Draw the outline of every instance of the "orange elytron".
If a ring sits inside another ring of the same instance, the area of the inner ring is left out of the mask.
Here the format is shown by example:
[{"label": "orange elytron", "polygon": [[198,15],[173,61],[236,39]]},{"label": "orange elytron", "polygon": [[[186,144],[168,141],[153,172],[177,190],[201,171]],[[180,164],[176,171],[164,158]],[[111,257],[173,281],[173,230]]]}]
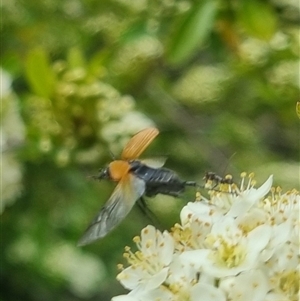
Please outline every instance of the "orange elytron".
[{"label": "orange elytron", "polygon": [[121,160],[116,160],[112,162],[106,167],[102,169],[96,179],[109,179],[118,183],[111,196],[106,203],[98,213],[81,238],[78,243],[79,246],[89,244],[107,235],[112,230],[125,218],[132,208],[137,200],[144,195],[150,197],[160,194],[170,195],[176,197],[184,190],[186,186],[196,186],[195,182],[181,180],[175,172],[171,170],[162,167],[164,164],[164,160],[137,160],[142,153],[159,133],[158,129],[154,128],[146,128],[133,136],[125,146],[121,155]]}]

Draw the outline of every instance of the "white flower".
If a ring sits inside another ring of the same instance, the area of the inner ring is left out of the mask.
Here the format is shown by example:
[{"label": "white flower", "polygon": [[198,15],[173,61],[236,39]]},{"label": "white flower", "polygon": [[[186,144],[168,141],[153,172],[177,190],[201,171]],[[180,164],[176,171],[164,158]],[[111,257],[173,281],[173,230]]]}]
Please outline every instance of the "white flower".
[{"label": "white flower", "polygon": [[294,243],[299,243],[299,214],[300,194],[295,190],[290,191],[286,193],[282,194],[280,188],[270,190],[273,194],[260,202],[260,205],[265,212],[267,213],[269,218],[267,222],[271,225],[277,227],[280,232],[280,236],[284,237],[285,241],[290,240]]},{"label": "white flower", "polygon": [[223,209],[223,212],[228,214],[228,216],[237,217],[245,213],[257,203],[262,198],[270,191],[272,184],[273,180],[273,176],[270,176],[264,184],[258,189],[254,188],[254,186],[256,183],[253,179],[254,175],[252,174],[249,175],[249,181],[246,186],[245,183],[246,173],[241,173],[242,181],[240,187],[241,188],[235,187],[235,193],[221,193],[217,192],[212,194],[210,202],[216,205],[218,208]]},{"label": "white flower", "polygon": [[[185,282],[187,283],[182,282],[172,285],[169,289],[165,286],[161,286],[154,290],[140,295],[135,297],[132,301],[185,301],[226,301],[225,295],[223,291],[211,285],[201,283],[193,284]],[[127,301],[125,298],[124,301]],[[128,301],[131,301],[129,298]]]},{"label": "white flower", "polygon": [[198,267],[200,271],[203,271],[211,275],[219,278],[229,276],[236,275],[241,272],[252,269],[259,263],[259,257],[260,253],[267,244],[271,235],[270,228],[264,225],[259,226],[249,233],[245,235],[233,218],[226,217],[213,225],[210,233],[206,236],[205,243],[205,249],[194,250],[185,252],[181,255],[192,264]]},{"label": "white flower", "polygon": [[[286,193],[282,193],[280,188],[271,188],[272,182],[272,176],[260,187],[256,190],[253,174],[249,174],[249,181],[245,184],[246,174],[242,174],[242,182],[239,188],[236,184],[220,183],[215,190],[210,192],[210,199],[198,199],[193,203],[188,203],[182,210],[180,216],[181,224],[175,224],[170,233],[161,233],[150,226],[144,229],[140,238],[135,239],[140,250],[133,254],[128,248],[126,257],[130,265],[117,276],[125,287],[131,290],[128,295],[116,297],[112,301],[258,301],[296,301],[300,298],[299,285],[300,280],[299,237],[299,214],[300,196],[296,189]],[[271,192],[270,196],[265,195]]]},{"label": "white flower", "polygon": [[[225,301],[225,295],[223,291],[214,286],[214,279],[210,277],[206,277],[205,274],[201,275],[186,262],[181,260],[180,256],[174,256],[171,264],[170,264],[168,276],[162,284],[152,290],[144,291],[131,291],[127,296],[132,298],[127,300],[129,301],[180,301]],[[127,301],[126,296],[121,297],[125,299],[113,299],[113,301]]]},{"label": "white flower", "polygon": [[182,255],[178,255],[180,256],[173,257],[173,261],[170,266],[169,274],[164,284],[169,290],[172,294],[172,298],[169,300],[180,301],[186,300],[189,301],[225,301],[225,295],[223,291],[214,286],[215,279],[209,275],[204,273],[199,273],[199,270],[197,270],[195,265],[191,265],[189,261],[183,259]]},{"label": "white flower", "polygon": [[279,296],[283,295],[288,297],[287,301],[288,300],[299,300],[300,295],[299,294],[300,273],[299,252],[299,243],[298,245],[288,242],[276,248],[276,250],[272,256],[264,266],[265,270],[269,279],[272,292],[278,294]]},{"label": "white flower", "polygon": [[1,180],[1,191],[0,214],[4,211],[5,207],[11,204],[19,197],[22,192],[23,187],[22,182],[22,165],[16,153],[18,147],[24,143],[25,139],[25,129],[23,121],[20,114],[19,101],[11,88],[12,80],[10,75],[4,70],[0,68],[0,76],[1,84],[0,88],[1,94],[0,93],[1,115],[0,128],[1,136],[0,143],[1,153],[0,168],[3,173]]},{"label": "white flower", "polygon": [[213,224],[223,217],[222,213],[216,206],[209,204],[205,204],[200,202],[190,203],[182,209],[180,216],[182,225],[176,224],[172,230],[172,234],[175,240],[175,246],[176,250],[180,253],[184,251],[204,248],[204,240],[207,234],[209,234],[211,230]]},{"label": "white flower", "polygon": [[260,301],[265,301],[266,296],[269,290],[268,280],[265,274],[260,270],[249,270],[251,271],[244,272],[234,277],[226,277],[220,281],[220,286],[227,294],[229,300],[248,301],[253,301],[251,300]]},{"label": "white flower", "polygon": [[168,266],[172,259],[174,248],[174,240],[166,230],[163,234],[152,226],[148,226],[142,230],[141,237],[136,237],[134,240],[136,243],[139,250],[133,254],[127,246],[124,256],[131,265],[120,273],[117,278],[123,285],[125,287],[134,291],[144,291],[152,290],[160,285],[166,279],[168,272]]}]

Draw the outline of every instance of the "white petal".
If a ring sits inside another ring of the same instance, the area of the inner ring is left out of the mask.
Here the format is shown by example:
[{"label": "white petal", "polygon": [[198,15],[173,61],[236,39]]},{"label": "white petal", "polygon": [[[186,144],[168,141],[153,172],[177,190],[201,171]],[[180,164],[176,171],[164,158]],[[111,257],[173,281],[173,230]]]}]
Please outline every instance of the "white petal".
[{"label": "white petal", "polygon": [[175,255],[173,258],[172,262],[170,263],[169,270],[168,281],[169,283],[180,282],[183,274],[185,273],[184,268],[186,263],[188,265],[190,263],[187,263],[181,258],[182,254],[179,256],[180,255]]},{"label": "white petal", "polygon": [[142,252],[145,254],[152,254],[155,252],[156,246],[156,230],[154,226],[150,225],[148,225],[148,226],[141,230],[141,244]]},{"label": "white petal", "polygon": [[141,279],[142,279],[147,275],[146,273],[141,267],[137,267],[133,268],[134,267],[130,266],[129,267],[125,269],[120,273],[118,274],[117,278],[121,283],[124,287],[131,290],[137,287]]},{"label": "white petal", "polygon": [[204,249],[200,249],[202,250],[198,250],[186,251],[179,255],[179,257],[182,262],[185,266],[189,266],[194,270],[199,272],[201,269],[201,268],[207,259],[208,253],[209,255],[210,250]]},{"label": "white petal", "polygon": [[206,284],[202,283],[198,283],[191,288],[190,299],[192,301],[226,301],[226,299],[225,295],[223,291],[211,285]]},{"label": "white petal", "polygon": [[273,180],[273,175],[271,175],[266,181],[266,182],[257,189],[251,189],[249,196],[251,199],[258,200],[265,196],[270,190],[272,186]]},{"label": "white petal", "polygon": [[121,296],[116,296],[111,299],[111,301],[139,301],[141,300],[132,296],[124,295],[119,295]]},{"label": "white petal", "polygon": [[157,287],[159,288],[149,291],[145,292],[141,291],[137,294],[134,292],[130,292],[129,295],[132,296],[130,295],[137,297],[139,301],[163,301],[175,301],[174,296],[172,292],[164,286]]},{"label": "white petal", "polygon": [[[183,207],[180,213],[180,218],[182,226],[183,225],[185,225],[190,222],[190,218],[193,214],[193,212],[188,206],[188,205]],[[190,204],[189,202],[188,204]]]},{"label": "white petal", "polygon": [[251,251],[251,253],[256,253],[260,252],[263,248],[265,248],[269,241],[271,237],[272,231],[271,227],[267,225],[260,225],[254,229],[248,234],[247,239],[249,243],[249,251]]},{"label": "white petal", "polygon": [[217,206],[199,202],[189,202],[181,211],[180,216],[182,225],[184,225],[189,222],[192,216],[197,218],[203,221],[206,221],[213,222],[219,219],[223,215],[221,211]]},{"label": "white petal", "polygon": [[236,221],[237,220],[232,217],[224,216],[217,222],[213,224],[211,231],[211,234],[217,236],[221,235],[226,237],[230,232],[231,236],[234,232],[234,234],[239,234],[242,232],[241,231],[238,227],[238,225]]},{"label": "white petal", "polygon": [[209,211],[209,207],[208,205],[201,202],[189,202],[186,206],[192,213],[198,216],[201,215],[207,215]]},{"label": "white petal", "polygon": [[272,226],[272,237],[271,237],[268,245],[265,250],[264,249],[261,258],[263,262],[265,262],[270,259],[270,258],[277,250],[282,248],[282,247],[286,242],[290,240],[291,234],[291,225],[288,221],[279,225]]},{"label": "white petal", "polygon": [[273,232],[272,243],[275,246],[277,246],[284,243],[288,241],[291,235],[292,225],[290,222],[290,220],[287,221],[279,225],[272,227]]},{"label": "white petal", "polygon": [[236,198],[235,201],[230,209],[226,215],[230,217],[236,217],[244,215],[254,204],[257,200],[258,199],[253,198],[249,198],[246,196],[243,196]]},{"label": "white petal", "polygon": [[268,215],[262,208],[258,208],[254,207],[249,211],[244,214],[237,217],[236,220],[237,224],[244,229],[249,229],[248,231],[255,228],[258,225],[265,224],[265,223],[269,216]]},{"label": "white petal", "polygon": [[267,293],[270,289],[265,275],[259,270],[253,270],[242,273],[235,277],[230,277],[220,281],[220,288],[224,290],[227,294],[227,295],[230,300],[249,301],[264,301]]},{"label": "white petal", "polygon": [[269,261],[273,268],[275,268],[279,271],[295,270],[298,265],[299,267],[299,244],[295,245],[294,245],[287,243],[285,244],[284,244],[278,248]]},{"label": "white petal", "polygon": [[165,230],[163,234],[159,236],[157,243],[157,250],[160,263],[165,266],[169,265],[172,260],[174,249],[174,240],[172,236],[166,231]]},{"label": "white petal", "polygon": [[204,272],[201,272],[199,282],[200,283],[212,285],[214,285],[216,280],[215,277],[212,276]]},{"label": "white petal", "polygon": [[154,289],[158,287],[166,280],[168,273],[169,268],[164,268],[158,273],[154,275],[146,281],[145,286],[145,290],[149,291]]},{"label": "white petal", "polygon": [[229,268],[221,266],[216,265],[216,264],[207,258],[206,262],[203,264],[203,268],[204,272],[213,276],[217,278],[227,277],[230,276],[234,276],[245,270],[249,269],[253,267],[253,265],[245,264],[233,268]]},{"label": "white petal", "polygon": [[271,175],[262,186],[257,189],[252,188],[241,193],[241,195],[234,199],[234,202],[232,206],[227,214],[228,216],[237,217],[243,215],[257,202],[269,192],[272,186],[273,180],[273,176]]},{"label": "white petal", "polygon": [[269,295],[268,293],[264,301],[290,301],[290,298],[286,296],[282,295],[284,294],[269,293]]}]

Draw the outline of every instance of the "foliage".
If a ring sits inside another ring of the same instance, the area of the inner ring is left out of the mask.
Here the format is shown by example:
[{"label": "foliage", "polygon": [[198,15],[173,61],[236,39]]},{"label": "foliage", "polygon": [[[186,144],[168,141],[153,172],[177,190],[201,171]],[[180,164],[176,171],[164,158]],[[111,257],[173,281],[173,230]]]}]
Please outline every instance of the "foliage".
[{"label": "foliage", "polygon": [[[205,170],[213,170],[220,174],[229,171],[237,178],[241,170],[254,171],[260,174],[262,181],[270,172],[289,189],[299,184],[299,120],[295,112],[295,105],[299,97],[299,38],[298,33],[299,7],[292,2],[280,1],[171,0],[157,1],[104,0],[38,1],[19,1],[3,0],[2,5],[1,49],[2,81],[1,129],[2,133],[2,209],[1,226],[3,246],[1,274],[1,282],[7,288],[1,292],[1,300],[108,300],[122,289],[114,279],[116,272],[115,264],[120,261],[123,246],[149,222],[137,212],[133,211],[123,225],[100,242],[87,248],[78,249],[75,243],[90,220],[112,191],[112,183],[96,183],[86,177],[111,160],[109,150],[117,156],[130,136],[142,128],[155,124],[162,132],[147,154],[169,155],[166,166],[175,170],[184,178],[196,179],[200,184]],[[148,202],[165,228],[174,223],[174,218],[186,200],[194,199],[194,191],[188,191],[181,201],[161,196]]]}]

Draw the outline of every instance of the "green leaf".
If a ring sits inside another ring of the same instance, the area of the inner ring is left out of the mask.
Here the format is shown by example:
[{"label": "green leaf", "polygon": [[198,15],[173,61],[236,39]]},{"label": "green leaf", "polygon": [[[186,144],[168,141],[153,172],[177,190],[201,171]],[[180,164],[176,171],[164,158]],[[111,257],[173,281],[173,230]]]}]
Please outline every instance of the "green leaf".
[{"label": "green leaf", "polygon": [[257,38],[264,40],[270,40],[275,33],[277,29],[277,20],[274,12],[271,6],[267,3],[261,1],[255,0],[243,0],[240,15],[240,19],[243,27],[247,33]]},{"label": "green leaf", "polygon": [[54,90],[55,79],[55,75],[53,70],[50,65],[49,61],[49,57],[47,53],[44,49],[40,48],[36,48],[29,52],[25,61],[25,74],[30,87],[34,93],[41,97],[50,98]]},{"label": "green leaf", "polygon": [[208,35],[211,31],[214,23],[216,11],[217,6],[215,0],[206,0],[202,1],[190,10],[190,12],[177,32],[169,51],[168,58],[169,62],[173,64],[180,64],[187,60],[196,50],[200,48]]}]

